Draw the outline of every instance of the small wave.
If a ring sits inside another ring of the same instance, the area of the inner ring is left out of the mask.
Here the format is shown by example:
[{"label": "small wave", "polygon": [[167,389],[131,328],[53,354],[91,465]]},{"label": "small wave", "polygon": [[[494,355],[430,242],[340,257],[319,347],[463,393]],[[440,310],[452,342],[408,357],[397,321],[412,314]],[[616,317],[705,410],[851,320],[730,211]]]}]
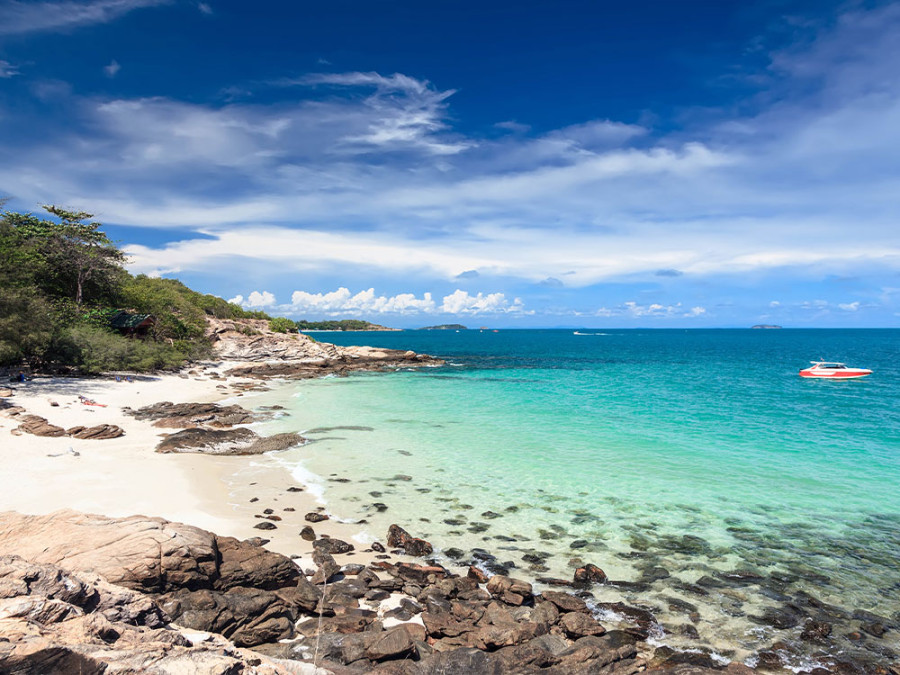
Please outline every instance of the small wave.
[{"label": "small wave", "polygon": [[577,331],[573,331],[573,335],[584,336],[606,336],[611,334],[605,333],[600,332],[598,333],[589,333]]}]

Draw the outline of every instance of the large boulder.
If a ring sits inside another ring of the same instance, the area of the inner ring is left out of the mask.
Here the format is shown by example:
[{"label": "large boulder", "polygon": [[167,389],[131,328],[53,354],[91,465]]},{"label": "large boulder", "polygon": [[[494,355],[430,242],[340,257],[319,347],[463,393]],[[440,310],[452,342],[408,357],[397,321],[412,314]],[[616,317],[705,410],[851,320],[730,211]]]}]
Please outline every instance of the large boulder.
[{"label": "large boulder", "polygon": [[182,453],[187,452],[220,455],[253,455],[282,450],[301,444],[305,439],[297,433],[285,433],[267,437],[261,437],[250,429],[241,427],[233,429],[214,429],[190,428],[168,435],[156,446],[156,453]]},{"label": "large boulder", "polygon": [[224,592],[209,590],[189,591],[185,590],[160,596],[161,607],[180,625],[197,630],[219,633],[232,641],[237,645],[247,647],[293,637],[293,627],[298,615],[295,608],[276,594],[258,589],[241,587],[230,589]]},{"label": "large boulder", "polygon": [[42,516],[27,516],[12,512],[0,513],[0,554],[17,554],[32,561],[53,564],[75,572],[95,572],[114,584],[145,592],[167,593],[182,590],[212,589],[225,590],[238,586],[248,586],[269,589],[296,585],[300,574],[295,564],[287,557],[232,538],[221,537],[199,528],[158,518],[139,516],[116,518],[65,510]]}]

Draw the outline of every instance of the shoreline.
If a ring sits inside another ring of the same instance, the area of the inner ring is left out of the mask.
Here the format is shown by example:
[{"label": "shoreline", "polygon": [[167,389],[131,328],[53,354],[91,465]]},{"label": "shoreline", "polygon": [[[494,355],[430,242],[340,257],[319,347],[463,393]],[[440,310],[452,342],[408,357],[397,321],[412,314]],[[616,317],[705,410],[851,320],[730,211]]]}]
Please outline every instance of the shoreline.
[{"label": "shoreline", "polygon": [[[422,559],[394,553],[378,555],[368,547],[367,532],[383,543],[385,533],[377,533],[364,523],[339,521],[309,522],[304,516],[331,508],[338,513],[353,510],[349,502],[343,510],[340,501],[324,505],[280,459],[280,453],[245,456],[200,456],[181,452],[170,458],[153,451],[160,438],[176,429],[158,427],[125,414],[123,407],[137,408],[167,400],[174,403],[197,402],[241,403],[251,410],[262,408],[295,381],[273,378],[264,380],[218,374],[247,365],[235,362],[205,362],[184,373],[138,378],[132,383],[107,379],[40,378],[17,387],[16,395],[9,400],[65,428],[79,424],[117,424],[127,431],[123,437],[104,440],[82,440],[65,437],[11,436],[7,433],[17,426],[17,421],[0,413],[0,433],[14,441],[0,446],[0,457],[7,469],[0,478],[0,511],[10,510],[25,514],[46,514],[64,508],[116,517],[140,514],[183,523],[242,540],[261,538],[269,550],[288,556],[303,570],[314,570],[312,542],[298,536],[302,528],[312,527],[316,534],[352,543],[357,550],[338,555],[339,564],[418,561]],[[547,588],[533,572],[521,568],[501,572]],[[79,393],[109,406],[104,408],[84,406],[77,402]],[[395,521],[403,527],[415,526],[412,514],[397,512]],[[441,555],[441,564],[464,574],[466,568]],[[267,512],[274,529],[257,530]],[[450,540],[433,542],[439,549],[455,545]],[[318,476],[327,495],[327,476]],[[607,614],[603,623],[619,624]],[[266,421],[241,426],[264,427]],[[604,596],[614,586],[602,588]]]},{"label": "shoreline", "polygon": [[[131,383],[111,378],[40,378],[12,386],[16,393],[7,400],[64,428],[105,424],[118,425],[126,431],[122,437],[100,440],[13,434],[20,421],[0,413],[0,459],[6,468],[0,477],[0,510],[41,516],[64,508],[113,517],[144,515],[179,522],[243,540],[254,537],[268,538],[267,549],[295,558],[302,567],[311,560],[312,544],[298,536],[304,526],[353,543],[357,550],[345,555],[348,562],[370,563],[374,556],[363,552],[363,530],[354,524],[331,519],[318,523],[306,522],[304,515],[325,510],[317,498],[274,458],[265,454],[227,456],[192,453],[157,454],[155,447],[162,437],[178,429],[162,429],[125,414],[123,408],[137,408],[162,401],[207,403],[240,402],[245,393],[233,385],[260,384],[246,378],[228,377],[214,379],[181,373],[138,377]],[[272,509],[279,518],[274,530],[256,529],[265,509]],[[221,362],[206,362],[190,369],[204,373],[221,371]],[[79,394],[107,407],[80,405]]]}]

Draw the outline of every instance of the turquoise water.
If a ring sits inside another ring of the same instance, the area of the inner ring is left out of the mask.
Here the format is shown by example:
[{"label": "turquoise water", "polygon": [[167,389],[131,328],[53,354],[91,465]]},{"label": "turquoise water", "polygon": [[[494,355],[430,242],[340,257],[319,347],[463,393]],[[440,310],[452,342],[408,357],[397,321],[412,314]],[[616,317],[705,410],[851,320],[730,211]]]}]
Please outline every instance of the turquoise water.
[{"label": "turquoise water", "polygon": [[[291,384],[286,417],[271,424],[279,430],[299,430],[315,442],[280,458],[321,476],[331,509],[344,518],[365,519],[373,537],[382,538],[393,521],[468,561],[474,548],[487,549],[517,577],[570,577],[578,562],[595,562],[615,580],[640,583],[593,589],[598,599],[636,601],[657,610],[670,634],[664,639],[682,646],[710,645],[724,655],[744,658],[777,639],[786,639],[807,654],[797,627],[782,631],[750,618],[793,601],[803,591],[834,605],[835,643],[843,649],[899,650],[895,633],[845,644],[841,636],[862,624],[851,613],[863,609],[900,623],[900,409],[899,330],[603,330],[575,336],[571,330],[488,332],[321,333],[316,339],[416,350],[445,358],[449,365],[436,369],[324,379]],[[810,381],[796,375],[813,358],[835,359],[876,371],[868,378],[846,382]],[[754,571],[759,580],[699,592],[693,582],[737,569]],[[671,627],[693,622],[704,639],[688,640]]]}]

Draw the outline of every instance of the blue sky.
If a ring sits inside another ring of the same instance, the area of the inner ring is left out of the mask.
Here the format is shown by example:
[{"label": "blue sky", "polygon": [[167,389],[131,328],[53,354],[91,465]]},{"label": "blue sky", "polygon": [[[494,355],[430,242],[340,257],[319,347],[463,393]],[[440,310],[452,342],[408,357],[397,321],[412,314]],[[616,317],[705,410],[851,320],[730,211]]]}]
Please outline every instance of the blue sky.
[{"label": "blue sky", "polygon": [[132,271],[180,278],[194,288],[295,318],[360,317],[403,328],[449,321],[493,326],[702,327],[776,323],[788,326],[900,326],[900,4],[872,2],[642,2],[566,1],[384,3],[338,0],[320,5],[274,0],[256,5],[236,0],[0,0],[0,192],[12,210],[37,211],[44,202],[90,210],[129,251]]}]

